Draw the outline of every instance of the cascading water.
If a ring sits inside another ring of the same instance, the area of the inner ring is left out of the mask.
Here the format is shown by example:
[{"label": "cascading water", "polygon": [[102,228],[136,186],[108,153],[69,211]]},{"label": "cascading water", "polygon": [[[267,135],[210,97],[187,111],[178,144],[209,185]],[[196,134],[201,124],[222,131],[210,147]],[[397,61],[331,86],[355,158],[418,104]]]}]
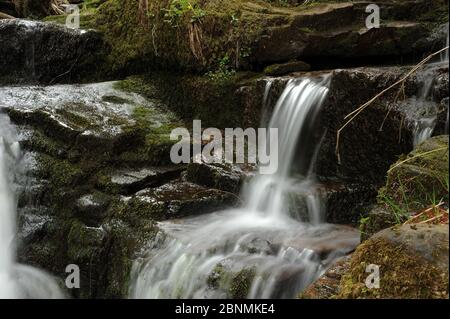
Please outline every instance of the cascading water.
[{"label": "cascading water", "polygon": [[[136,261],[133,267],[130,297],[137,298],[292,298],[320,275],[338,257],[352,250],[359,242],[359,232],[348,227],[323,224],[320,199],[314,187],[313,169],[315,154],[301,144],[311,138],[316,118],[327,92],[327,78],[318,82],[308,79],[289,81],[276,106],[269,126],[279,130],[279,157],[281,161],[276,174],[255,176],[244,189],[243,196],[245,203],[242,208],[174,222],[165,222],[158,224],[162,230],[148,248],[146,255]],[[305,209],[310,223],[291,214],[288,208],[289,194],[301,192],[306,198]],[[300,178],[293,178],[292,171],[298,143],[300,143]]]},{"label": "cascading water", "polygon": [[[414,109],[419,110],[424,110],[425,114],[419,115],[413,122],[413,141],[414,147],[431,137],[436,125],[437,115],[436,103],[433,102],[433,96],[435,81],[436,82],[434,69],[442,67],[443,64],[449,64],[448,52],[447,48],[440,56],[440,60],[425,66],[423,71],[419,75],[419,80],[420,88],[416,97],[411,98],[410,103],[415,105]],[[447,29],[446,47],[448,47],[449,40],[448,31]]]},{"label": "cascading water", "polygon": [[5,114],[0,113],[0,299],[7,298],[62,298],[63,296],[58,286],[51,276],[41,271],[34,268],[16,263],[16,248],[15,244],[16,238],[16,222],[17,204],[15,192],[17,188],[15,181],[16,175],[19,174],[23,164],[18,140],[14,127],[10,124],[9,119]]}]

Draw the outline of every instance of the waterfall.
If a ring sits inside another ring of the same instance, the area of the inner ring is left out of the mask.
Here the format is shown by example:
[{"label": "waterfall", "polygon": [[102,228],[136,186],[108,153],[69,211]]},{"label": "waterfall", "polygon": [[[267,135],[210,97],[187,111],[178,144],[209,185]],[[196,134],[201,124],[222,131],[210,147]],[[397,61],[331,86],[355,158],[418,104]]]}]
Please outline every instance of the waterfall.
[{"label": "waterfall", "polygon": [[[313,168],[317,147],[309,148],[320,107],[327,94],[327,77],[318,80],[304,79],[290,81],[277,102],[269,126],[279,130],[279,157],[281,161],[276,174],[255,176],[244,188],[242,193],[245,203],[241,208],[183,220],[178,222],[163,222],[158,224],[162,230],[151,244],[144,256],[136,260],[132,268],[130,291],[130,298],[292,298],[324,272],[335,259],[352,250],[359,242],[359,233],[351,228],[320,223],[323,219],[320,198],[315,190]],[[291,215],[288,208],[289,193],[304,193],[306,214]],[[293,172],[296,167],[300,168],[295,178]],[[306,215],[310,217],[301,221],[300,216]],[[295,162],[298,153],[300,153],[299,162]],[[268,83],[266,91],[271,89]]]},{"label": "waterfall", "polygon": [[[433,71],[436,67],[440,67],[444,64],[449,64],[448,49],[441,53],[439,61],[430,64],[424,67],[424,69],[421,73],[419,83],[420,87],[417,96],[414,98],[412,103],[416,104],[416,109],[420,109],[425,111],[424,115],[420,116],[413,121],[413,145],[416,146],[431,137],[436,126],[437,114],[435,103],[430,103],[433,99],[433,87],[435,84],[434,72]],[[447,25],[446,45],[448,48],[449,40],[448,27]]]},{"label": "waterfall", "polygon": [[56,283],[49,275],[32,267],[21,265],[16,263],[16,223],[17,205],[16,194],[17,186],[15,182],[16,175],[19,174],[22,167],[22,158],[20,148],[15,129],[10,123],[9,118],[4,114],[0,112],[0,299],[7,298],[62,298],[63,295]]}]

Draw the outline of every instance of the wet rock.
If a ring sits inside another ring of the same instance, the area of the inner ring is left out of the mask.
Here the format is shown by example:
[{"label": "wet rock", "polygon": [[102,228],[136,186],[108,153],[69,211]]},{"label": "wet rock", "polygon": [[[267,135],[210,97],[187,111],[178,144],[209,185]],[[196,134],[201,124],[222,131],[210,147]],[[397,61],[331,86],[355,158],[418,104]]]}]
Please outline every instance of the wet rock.
[{"label": "wet rock", "polygon": [[374,186],[362,184],[357,182],[350,182],[335,180],[318,182],[310,188],[295,190],[289,193],[290,206],[289,210],[293,216],[297,216],[306,221],[310,221],[311,216],[307,216],[306,212],[316,209],[319,210],[324,221],[331,223],[353,225],[357,224],[366,207],[371,205],[375,200],[377,192]]},{"label": "wet rock", "polygon": [[111,197],[105,194],[98,192],[93,193],[84,195],[77,200],[75,206],[77,214],[81,221],[85,222],[88,226],[94,226],[98,227],[100,223],[104,218],[107,210],[111,202]]},{"label": "wet rock", "polygon": [[244,173],[237,165],[194,163],[190,163],[187,168],[186,177],[187,181],[228,192],[235,193],[239,192],[242,180],[244,177]]},{"label": "wet rock", "polygon": [[69,29],[61,26],[34,21],[15,19],[0,20],[0,40],[2,44],[0,51],[0,67],[2,71],[0,82],[7,83],[32,82],[60,82],[79,81],[87,78],[92,79],[101,77],[103,72],[102,65],[107,50],[100,34],[94,31],[84,31]]},{"label": "wet rock", "polygon": [[[413,146],[414,126],[410,124],[421,118],[426,109],[426,104],[418,103],[410,104],[414,109],[413,115],[408,113],[408,108],[404,107],[403,101],[395,103],[398,89],[391,91],[366,109],[341,132],[339,146],[340,164],[336,152],[336,133],[345,122],[345,116],[393,83],[406,73],[409,68],[362,68],[334,71],[331,77],[329,94],[323,106],[321,124],[328,129],[318,157],[317,170],[319,175],[328,176],[356,176],[360,179],[380,184],[384,182],[384,176],[379,172],[386,172],[390,164],[396,161],[399,155],[410,152]],[[422,84],[417,78],[410,78],[405,84],[405,92],[406,98],[418,95]],[[445,71],[447,67],[443,66],[434,70],[435,77]],[[437,112],[438,107],[430,101],[433,110]],[[448,96],[448,88],[446,90]]]},{"label": "wet rock", "polygon": [[153,189],[151,188],[142,190],[138,192],[132,197],[127,200],[127,210],[129,214],[141,218],[159,220],[171,219],[208,213],[236,205],[237,200],[237,196],[220,190],[206,188],[202,186],[187,182],[177,180]]},{"label": "wet rock", "polygon": [[332,266],[316,281],[305,289],[297,298],[304,299],[330,299],[336,295],[339,291],[339,287],[342,276],[346,274],[349,271],[351,255],[349,255],[344,257],[339,260]]},{"label": "wet rock", "polygon": [[41,207],[27,206],[20,209],[19,214],[19,230],[20,228],[19,239],[20,245],[26,245],[42,237],[45,233],[47,224],[52,222],[53,218],[49,214],[49,209],[45,207]]},{"label": "wet rock", "polygon": [[361,215],[367,207],[374,202],[376,195],[376,188],[370,185],[357,183],[345,182],[341,183],[326,183],[322,192],[325,192],[326,208],[327,211],[326,216],[326,221],[331,223],[346,224],[357,224]]},{"label": "wet rock", "polygon": [[[36,132],[31,135],[28,144],[30,150],[45,152],[49,155],[59,157],[64,155],[72,161],[77,161],[89,157],[91,161],[110,160],[131,166],[154,164],[170,163],[170,147],[175,143],[168,138],[172,128],[182,126],[181,121],[158,101],[150,101],[140,95],[124,91],[117,87],[117,82],[105,82],[103,83],[71,86],[59,85],[43,87],[33,86],[0,88],[0,103],[5,109],[12,121],[17,124],[31,126]],[[117,101],[110,101],[114,95]],[[123,103],[116,103],[119,98]],[[34,98],[29,98],[31,93]]]},{"label": "wet rock", "polygon": [[222,289],[226,297],[234,299],[246,299],[250,291],[251,285],[255,276],[256,272],[254,268],[250,267],[241,269],[240,271],[234,271],[229,264],[225,261],[218,264],[208,276],[207,282],[210,287],[214,289]]},{"label": "wet rock", "polygon": [[[448,225],[423,225],[408,225],[398,226],[384,230],[376,234],[356,249],[350,262],[350,270],[342,279],[338,298],[448,298],[448,268],[449,248]],[[367,276],[366,268],[369,264],[378,265],[380,270],[380,288],[368,288],[365,283]]]},{"label": "wet rock", "polygon": [[447,97],[441,100],[439,111],[437,115],[435,131],[433,132],[437,135],[440,135],[449,134],[449,98]]},{"label": "wet rock", "polygon": [[52,12],[52,0],[21,0],[19,1],[14,1],[15,10],[20,17],[32,17],[37,18],[42,17],[48,15]]},{"label": "wet rock", "polygon": [[[17,16],[16,8],[15,7],[14,3],[11,2],[13,1],[3,0],[1,1],[0,2],[0,17],[3,13],[5,15],[13,18]],[[0,18],[1,20],[1,16]]]},{"label": "wet rock", "polygon": [[99,187],[103,188],[112,193],[126,194],[132,194],[142,189],[149,187],[156,187],[179,177],[184,168],[183,166],[173,166],[171,167],[148,167],[140,169],[130,170],[123,170],[115,172],[110,178],[101,180]]}]

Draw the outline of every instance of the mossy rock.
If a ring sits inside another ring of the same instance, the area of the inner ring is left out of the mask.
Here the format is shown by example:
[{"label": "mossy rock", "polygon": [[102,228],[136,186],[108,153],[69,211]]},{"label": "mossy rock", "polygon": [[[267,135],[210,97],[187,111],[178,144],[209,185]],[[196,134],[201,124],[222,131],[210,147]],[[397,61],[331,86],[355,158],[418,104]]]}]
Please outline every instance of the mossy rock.
[{"label": "mossy rock", "polygon": [[203,128],[212,127],[222,128],[233,127],[247,127],[251,124],[258,123],[261,102],[258,97],[253,104],[259,106],[254,110],[246,107],[246,101],[259,95],[255,90],[256,81],[261,75],[254,73],[246,72],[238,73],[222,78],[217,79],[209,75],[183,75],[164,72],[154,72],[150,75],[129,77],[118,83],[116,87],[129,92],[135,92],[143,95],[152,100],[157,100],[161,101],[181,118],[190,121],[194,119],[201,119]]},{"label": "mossy rock", "polygon": [[421,144],[413,151],[393,165],[388,172],[386,187],[380,190],[379,197],[380,201],[386,203],[392,210],[396,205],[396,210],[400,210],[408,213],[412,213],[438,203],[442,200],[448,207],[449,197],[449,162],[448,135],[444,135],[431,138]]},{"label": "mossy rock", "polygon": [[255,268],[251,267],[244,268],[238,271],[233,271],[227,266],[223,263],[218,263],[211,273],[209,275],[207,279],[208,286],[214,289],[223,289],[228,298],[237,299],[246,299],[250,291],[251,285],[256,274]]},{"label": "mossy rock", "polygon": [[[366,4],[347,1],[320,1],[308,2],[286,1],[230,0],[225,2],[218,0],[205,1],[193,0],[187,3],[179,0],[171,0],[143,3],[133,0],[108,0],[97,8],[81,10],[83,26],[97,29],[104,33],[112,48],[108,63],[114,72],[130,74],[158,69],[170,69],[197,72],[227,73],[236,70],[260,69],[270,64],[287,62],[293,59],[312,60],[331,58],[345,59],[362,58],[369,56],[382,57],[407,55],[429,50],[436,44],[432,41],[423,41],[435,26],[449,20],[442,13],[443,1],[417,1],[405,8],[402,1],[392,1],[382,4],[383,22],[380,29],[363,32]],[[404,14],[411,11],[415,14]],[[419,34],[422,41],[417,40]]]},{"label": "mossy rock", "polygon": [[[336,298],[381,298],[385,299],[398,298],[408,299],[413,298],[448,298],[449,291],[448,287],[448,225],[405,225],[403,226],[390,228],[378,233],[358,247],[352,256],[350,263],[350,270],[341,280],[339,293]],[[380,280],[379,288],[367,288],[366,281],[371,272],[366,272],[366,267],[371,264],[379,266]]]}]

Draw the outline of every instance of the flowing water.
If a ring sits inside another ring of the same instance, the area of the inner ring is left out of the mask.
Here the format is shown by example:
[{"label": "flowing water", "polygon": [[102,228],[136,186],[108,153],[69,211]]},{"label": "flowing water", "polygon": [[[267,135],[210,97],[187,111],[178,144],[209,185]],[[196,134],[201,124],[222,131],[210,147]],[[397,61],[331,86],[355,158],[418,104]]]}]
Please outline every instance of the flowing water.
[{"label": "flowing water", "polygon": [[[434,96],[434,87],[436,84],[436,74],[435,70],[449,64],[448,49],[441,53],[439,61],[426,65],[423,70],[418,74],[420,87],[417,96],[410,99],[409,103],[414,104],[414,110],[421,110],[425,114],[419,114],[413,122],[413,145],[416,146],[431,137],[434,131],[436,124],[438,111],[436,105],[433,100]],[[447,32],[446,46],[448,47],[449,40],[448,31]]]},{"label": "flowing water", "polygon": [[58,286],[51,276],[41,271],[34,268],[16,263],[16,223],[17,205],[16,194],[18,189],[17,178],[23,169],[23,159],[20,148],[15,129],[10,123],[9,118],[4,114],[0,112],[0,299],[7,298],[62,298],[63,296]]},{"label": "flowing water", "polygon": [[[309,149],[317,116],[328,91],[326,78],[316,80],[304,79],[290,81],[277,102],[269,126],[279,130],[279,166],[276,174],[255,176],[243,189],[242,194],[245,203],[241,208],[183,220],[159,223],[161,231],[147,249],[145,255],[133,264],[130,298],[292,298],[324,272],[336,259],[354,249],[359,242],[359,233],[352,228],[324,223],[323,204],[316,190],[313,170],[316,152]],[[292,214],[288,202],[291,194],[301,194],[304,202],[301,214]]]}]

